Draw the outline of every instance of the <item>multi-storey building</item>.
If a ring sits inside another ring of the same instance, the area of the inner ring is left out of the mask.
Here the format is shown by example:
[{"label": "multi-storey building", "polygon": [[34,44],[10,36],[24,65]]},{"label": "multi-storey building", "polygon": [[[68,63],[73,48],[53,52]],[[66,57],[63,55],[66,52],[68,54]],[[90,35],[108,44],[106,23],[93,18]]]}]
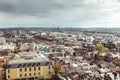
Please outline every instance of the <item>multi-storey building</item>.
[{"label": "multi-storey building", "polygon": [[1,67],[0,68],[0,80],[5,80],[5,69]]},{"label": "multi-storey building", "polygon": [[47,79],[51,78],[52,70],[52,63],[48,60],[44,58],[38,58],[32,57],[34,58],[29,57],[31,58],[24,58],[16,60],[13,60],[9,61],[8,65],[7,63],[6,72],[6,79],[9,80],[16,80],[16,79],[18,80],[21,79],[19,80],[24,79],[33,79],[31,80],[36,79],[40,79],[42,78]]}]

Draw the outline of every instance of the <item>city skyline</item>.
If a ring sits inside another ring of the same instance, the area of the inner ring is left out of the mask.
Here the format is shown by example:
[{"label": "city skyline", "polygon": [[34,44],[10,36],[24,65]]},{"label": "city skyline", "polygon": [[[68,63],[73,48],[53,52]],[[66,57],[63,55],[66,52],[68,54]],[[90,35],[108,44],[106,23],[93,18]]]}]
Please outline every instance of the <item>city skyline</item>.
[{"label": "city skyline", "polygon": [[6,27],[4,28],[17,27],[32,27],[36,26],[41,27],[74,27],[72,28],[76,27],[80,28],[85,27],[103,27],[101,28],[106,27],[104,28],[115,27],[120,28],[120,0],[109,0],[109,3],[108,0],[69,0],[30,0],[0,0],[0,28]]}]

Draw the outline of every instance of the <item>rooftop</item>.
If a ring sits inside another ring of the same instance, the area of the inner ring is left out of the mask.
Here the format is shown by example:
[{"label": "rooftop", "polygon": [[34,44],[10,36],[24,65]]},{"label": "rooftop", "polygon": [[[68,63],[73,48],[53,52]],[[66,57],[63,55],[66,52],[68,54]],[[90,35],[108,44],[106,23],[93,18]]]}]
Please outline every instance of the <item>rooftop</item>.
[{"label": "rooftop", "polygon": [[30,57],[25,57],[27,58],[16,59],[18,60],[13,60],[9,61],[8,65],[9,64],[16,64],[29,63],[42,62],[48,61],[48,59],[44,58],[40,57],[42,58]]},{"label": "rooftop", "polygon": [[16,60],[12,60],[8,62],[7,67],[8,68],[22,68],[29,67],[42,66],[52,65],[52,63],[46,58],[44,58],[40,57],[42,58],[32,57],[27,57],[25,58],[18,59]]}]

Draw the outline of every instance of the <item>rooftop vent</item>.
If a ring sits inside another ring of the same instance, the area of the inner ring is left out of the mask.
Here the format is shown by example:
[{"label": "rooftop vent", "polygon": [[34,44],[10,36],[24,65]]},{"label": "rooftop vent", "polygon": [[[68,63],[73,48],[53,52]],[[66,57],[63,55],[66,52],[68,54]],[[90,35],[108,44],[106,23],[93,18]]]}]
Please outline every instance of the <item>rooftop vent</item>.
[{"label": "rooftop vent", "polygon": [[26,57],[25,60],[27,60],[34,59],[32,57]]}]

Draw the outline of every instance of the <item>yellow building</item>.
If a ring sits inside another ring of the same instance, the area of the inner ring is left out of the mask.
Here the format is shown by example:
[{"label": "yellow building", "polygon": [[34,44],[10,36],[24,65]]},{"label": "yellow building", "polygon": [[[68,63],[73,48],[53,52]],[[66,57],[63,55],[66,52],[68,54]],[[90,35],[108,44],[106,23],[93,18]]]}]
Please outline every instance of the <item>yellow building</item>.
[{"label": "yellow building", "polygon": [[0,68],[0,80],[5,80],[5,69],[1,67]]},{"label": "yellow building", "polygon": [[8,66],[7,64],[6,74],[6,78],[7,80],[11,80],[26,79],[33,79],[31,80],[36,79],[44,79],[42,78],[47,79],[51,78],[52,72],[53,71],[52,67],[52,63],[48,60],[44,58],[21,58],[23,59],[13,60],[9,61]]}]

